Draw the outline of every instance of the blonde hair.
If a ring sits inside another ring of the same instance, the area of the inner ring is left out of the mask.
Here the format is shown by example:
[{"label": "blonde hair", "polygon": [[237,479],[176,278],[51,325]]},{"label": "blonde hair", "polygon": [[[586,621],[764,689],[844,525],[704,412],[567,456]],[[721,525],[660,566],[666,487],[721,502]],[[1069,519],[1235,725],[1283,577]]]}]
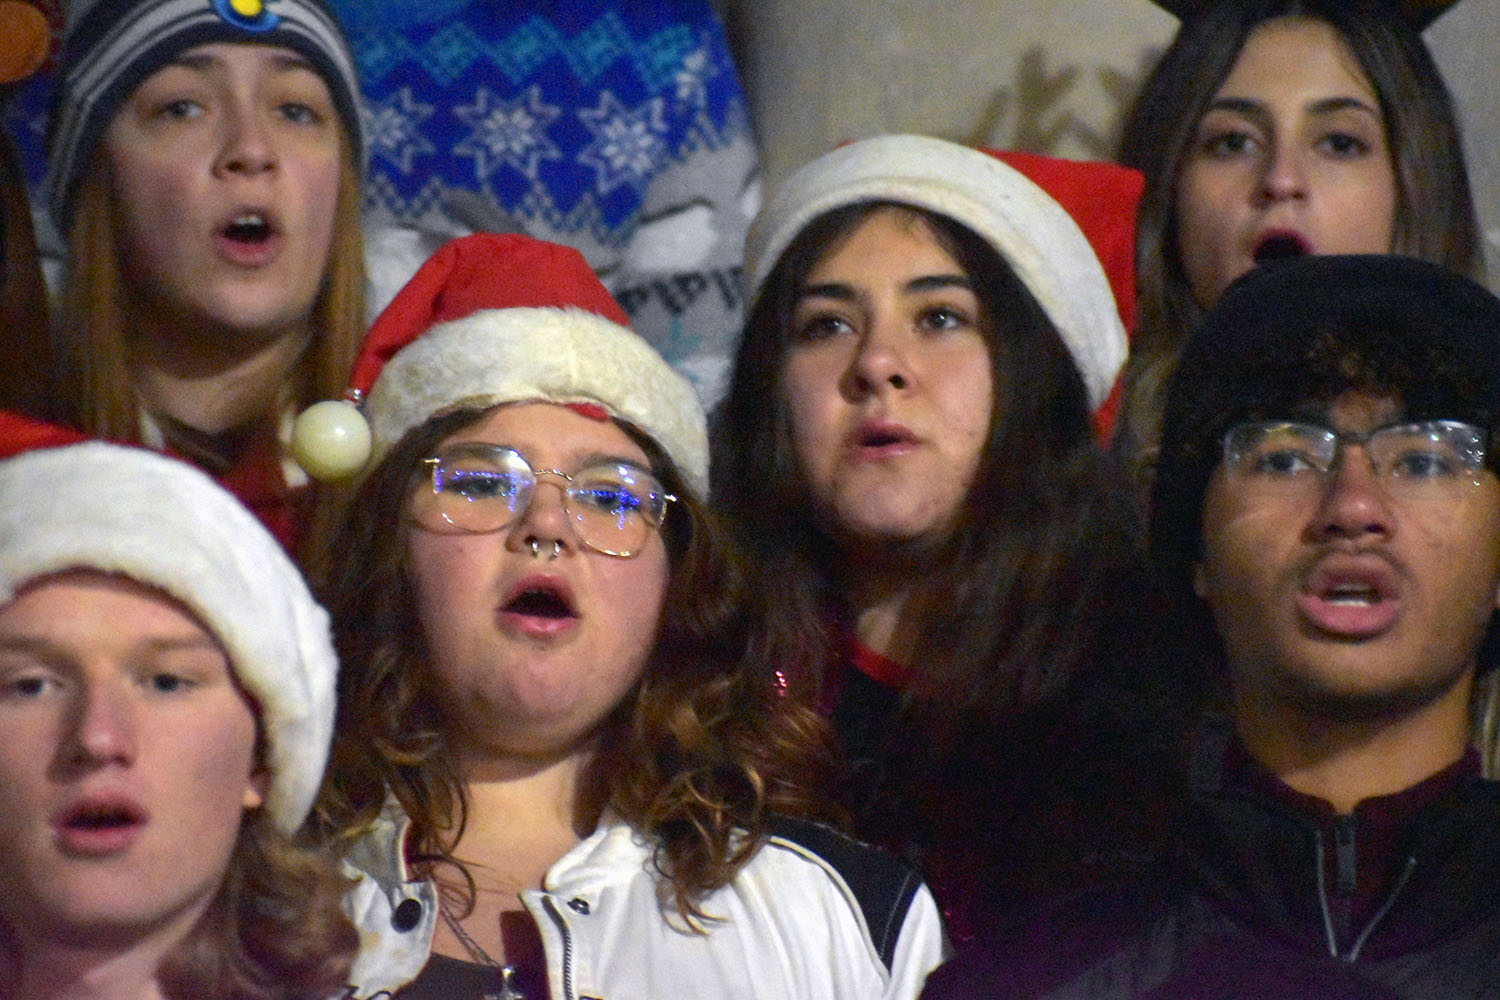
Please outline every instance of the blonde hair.
[{"label": "blonde hair", "polygon": [[[70,261],[61,295],[59,322],[55,343],[56,418],[90,433],[127,441],[138,441],[141,433],[139,406],[130,369],[129,342],[131,326],[123,304],[125,287],[108,166],[103,156],[96,158],[79,183],[67,229]],[[340,174],[329,255],[324,267],[323,283],[311,310],[313,338],[296,383],[290,387],[290,403],[299,409],[318,400],[341,396],[365,330],[365,279],[363,243],[359,219],[361,184],[348,149],[348,139],[340,128]]]}]

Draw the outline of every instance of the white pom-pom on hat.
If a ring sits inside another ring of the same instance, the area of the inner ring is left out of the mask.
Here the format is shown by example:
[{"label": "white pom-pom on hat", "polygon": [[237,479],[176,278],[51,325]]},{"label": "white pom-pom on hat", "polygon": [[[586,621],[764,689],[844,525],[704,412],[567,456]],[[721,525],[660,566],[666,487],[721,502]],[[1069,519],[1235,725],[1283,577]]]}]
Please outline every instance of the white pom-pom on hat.
[{"label": "white pom-pom on hat", "polygon": [[[379,461],[404,434],[440,413],[462,406],[483,407],[522,401],[593,404],[640,430],[662,448],[696,496],[706,496],[708,472],[706,418],[694,389],[630,328],[624,314],[576,250],[517,234],[477,234],[450,241],[426,262],[374,322],[351,375],[350,397],[363,401],[370,442],[368,458]],[[293,453],[311,475],[336,479],[359,473],[368,462],[355,441],[359,431],[339,421],[356,413],[351,406],[329,419],[326,402],[302,414],[294,430]]]}]

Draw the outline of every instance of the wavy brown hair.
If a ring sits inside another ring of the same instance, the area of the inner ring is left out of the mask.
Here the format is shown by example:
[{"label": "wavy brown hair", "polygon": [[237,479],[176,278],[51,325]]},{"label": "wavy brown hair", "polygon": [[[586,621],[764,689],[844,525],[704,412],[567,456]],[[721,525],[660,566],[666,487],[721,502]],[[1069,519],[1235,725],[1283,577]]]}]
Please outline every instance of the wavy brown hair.
[{"label": "wavy brown hair", "polygon": [[[983,887],[988,899],[956,901],[981,911],[1004,908],[1010,896],[1046,886],[1080,858],[1122,843],[1121,827],[1101,821],[1114,806],[1126,824],[1155,822],[1146,781],[1130,786],[1126,773],[1165,775],[1156,755],[1173,736],[1155,692],[1147,642],[1138,641],[1157,599],[1133,513],[1092,433],[1085,386],[1063,339],[1033,296],[989,244],[956,220],[897,204],[925,225],[967,275],[978,297],[993,376],[993,405],[988,437],[955,527],[930,560],[942,570],[921,581],[914,608],[901,622],[920,658],[897,718],[886,793],[860,816],[862,836],[927,852],[920,864],[944,902],[945,875]],[[807,226],[776,262],[749,314],[727,395],[713,418],[713,499],[753,558],[758,591],[766,595],[765,621],[756,637],[761,659],[784,664],[794,690],[810,698],[842,664],[827,627],[843,610],[836,544],[820,523],[793,444],[791,416],[781,386],[798,294],[815,263],[887,202],[863,202],[830,211]],[[1046,823],[1066,808],[1090,812],[1091,821]]]},{"label": "wavy brown hair", "polygon": [[[49,416],[90,433],[124,441],[139,441],[141,430],[140,413],[130,361],[130,337],[140,331],[132,329],[114,217],[118,209],[112,196],[107,160],[102,154],[94,159],[77,187],[72,215],[67,221],[68,265],[61,293],[51,372],[55,410]],[[365,331],[365,273],[359,211],[362,186],[340,126],[340,173],[330,250],[321,287],[312,307],[313,339],[285,402],[299,411],[317,400],[340,398]]]},{"label": "wavy brown hair", "polygon": [[[621,426],[647,453],[653,471],[676,497],[662,529],[671,567],[658,632],[639,683],[602,725],[599,744],[584,780],[583,822],[593,824],[605,807],[654,839],[662,894],[689,923],[704,917],[696,905],[705,893],[727,884],[757,849],[777,816],[838,820],[825,791],[832,764],[824,720],[782,693],[774,668],[753,656],[754,616],[737,556],[701,501],[695,498],[660,447],[623,422]],[[466,818],[465,784],[447,734],[406,564],[405,505],[426,458],[447,438],[482,418],[487,411],[468,409],[437,417],[408,433],[353,494],[332,535],[315,543],[314,575],[332,618],[341,660],[338,719],[329,771],[315,815],[324,835],[336,842],[357,836],[376,818],[389,790],[412,820],[408,846],[424,874],[444,863],[464,868],[453,852]]]},{"label": "wavy brown hair", "polygon": [[1357,0],[1247,0],[1212,4],[1185,23],[1138,95],[1124,125],[1117,160],[1144,173],[1145,187],[1139,209],[1136,251],[1137,321],[1127,365],[1116,442],[1127,464],[1143,465],[1152,460],[1159,437],[1162,408],[1168,381],[1187,337],[1205,316],[1188,286],[1177,238],[1176,191],[1200,120],[1233,67],[1248,37],[1265,22],[1284,17],[1308,17],[1326,22],[1338,33],[1372,84],[1383,116],[1397,185],[1394,252],[1438,263],[1482,282],[1483,261],[1477,221],[1451,97],[1421,37],[1387,4]]}]

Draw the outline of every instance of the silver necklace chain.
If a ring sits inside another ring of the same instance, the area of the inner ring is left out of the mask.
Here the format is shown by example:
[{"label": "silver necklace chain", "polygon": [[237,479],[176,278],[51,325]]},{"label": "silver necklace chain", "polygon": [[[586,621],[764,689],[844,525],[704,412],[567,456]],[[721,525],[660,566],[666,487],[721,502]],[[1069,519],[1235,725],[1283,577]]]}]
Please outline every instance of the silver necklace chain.
[{"label": "silver necklace chain", "polygon": [[487,991],[481,1000],[526,1000],[526,996],[515,982],[516,970],[514,966],[498,962],[483,949],[466,931],[459,920],[440,904],[439,912],[445,923],[468,951],[475,963],[486,966],[494,970],[499,986],[499,992]]}]

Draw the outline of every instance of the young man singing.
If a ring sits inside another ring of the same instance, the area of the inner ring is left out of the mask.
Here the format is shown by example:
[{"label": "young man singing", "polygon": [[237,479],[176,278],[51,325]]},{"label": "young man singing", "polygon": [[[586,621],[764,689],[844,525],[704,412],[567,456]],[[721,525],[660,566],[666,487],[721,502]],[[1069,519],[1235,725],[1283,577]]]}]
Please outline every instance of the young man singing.
[{"label": "young man singing", "polygon": [[1152,548],[1168,587],[1178,591],[1201,638],[1218,718],[1193,740],[1191,790],[1158,866],[1114,891],[1064,902],[1021,931],[994,938],[933,975],[925,997],[1363,998],[1500,996],[1500,785],[1484,780],[1469,736],[1475,677],[1494,664],[1495,613],[1500,601],[1500,301],[1465,278],[1415,260],[1371,257],[1311,257],[1264,265],[1226,291],[1184,354],[1169,396],[1152,499]]}]

